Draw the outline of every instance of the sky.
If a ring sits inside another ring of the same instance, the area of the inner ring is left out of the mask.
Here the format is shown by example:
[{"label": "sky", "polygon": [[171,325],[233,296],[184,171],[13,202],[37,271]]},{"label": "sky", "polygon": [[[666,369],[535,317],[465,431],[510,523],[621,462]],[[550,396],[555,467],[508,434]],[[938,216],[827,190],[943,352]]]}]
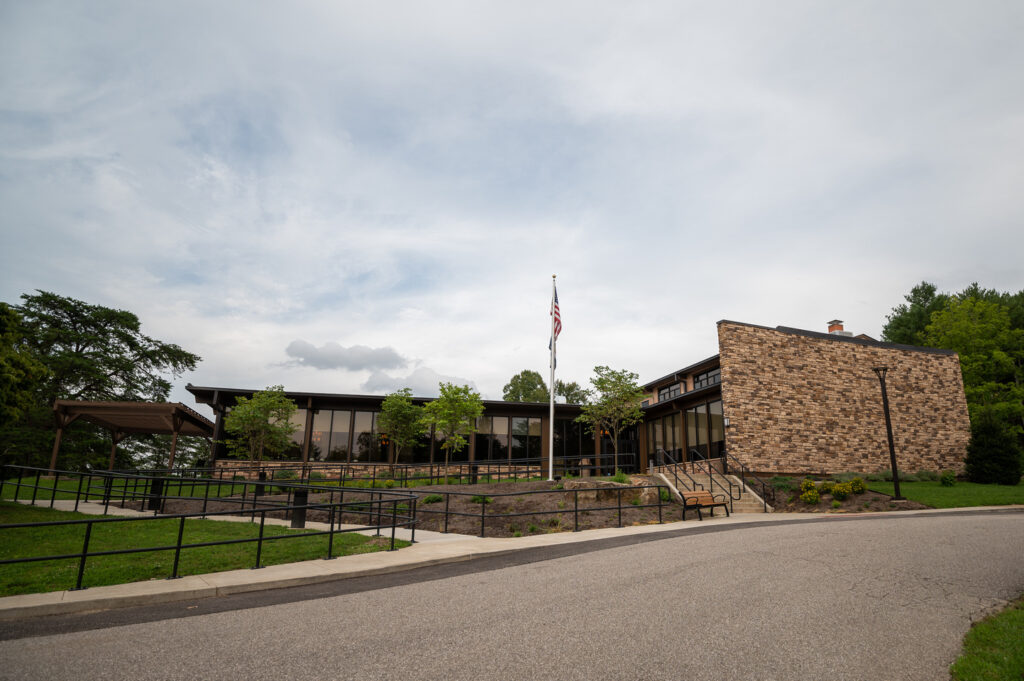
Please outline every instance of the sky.
[{"label": "sky", "polygon": [[558,378],[586,384],[596,364],[635,371],[643,383],[717,353],[716,320],[824,330],[829,319],[843,319],[847,330],[878,337],[888,312],[922,279],[953,292],[971,283],[1014,292],[1024,287],[1024,3],[988,1],[582,2],[62,2],[1,0],[0,16],[0,302],[40,289],[137,314],[145,334],[201,355],[199,368],[175,379],[172,399],[195,404],[184,384],[378,395],[409,385],[417,395],[436,395],[438,381],[469,383],[490,400],[522,368],[547,374],[552,274],[557,275],[563,330],[558,343]]}]

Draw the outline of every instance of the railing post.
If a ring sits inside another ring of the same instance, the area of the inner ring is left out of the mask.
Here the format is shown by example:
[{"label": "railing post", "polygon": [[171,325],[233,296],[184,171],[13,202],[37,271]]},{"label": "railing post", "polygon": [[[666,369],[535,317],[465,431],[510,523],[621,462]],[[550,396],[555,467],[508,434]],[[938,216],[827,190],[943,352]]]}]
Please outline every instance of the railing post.
[{"label": "railing post", "polygon": [[77,578],[75,586],[73,590],[81,590],[87,555],[93,521],[87,521],[84,539],[83,546]]},{"label": "railing post", "polygon": [[335,523],[335,517],[336,507],[333,503],[333,499],[330,507],[329,522],[329,528],[328,551],[327,559],[329,560],[333,558],[333,543]]},{"label": "railing post", "polygon": [[618,527],[621,528],[622,526],[622,503],[621,505],[622,497],[622,489],[621,487],[617,489],[617,496],[618,518]]},{"label": "railing post", "polygon": [[30,504],[34,506],[36,499],[40,481],[41,477],[41,471],[37,470],[36,475],[35,483],[33,487],[32,495]]},{"label": "railing post", "polygon": [[578,515],[578,489],[573,489],[574,497],[574,532],[579,532]]},{"label": "railing post", "polygon": [[658,506],[659,524],[663,524],[663,501],[661,493],[662,487],[658,486],[656,489],[658,498]]},{"label": "railing post", "polygon": [[262,548],[266,515],[266,509],[261,512],[261,520],[259,528],[259,533],[258,537],[256,558],[254,567],[251,569],[258,569],[261,567],[260,563]]},{"label": "railing post", "polygon": [[485,536],[485,518],[486,500],[487,498],[484,494],[481,498],[481,529],[480,536],[483,537]]},{"label": "railing post", "polygon": [[450,493],[445,493],[445,503],[444,522],[444,526],[443,533],[448,533],[449,517],[449,507]]},{"label": "railing post", "polygon": [[414,496],[411,501],[410,529],[411,529],[411,543],[415,543],[415,533],[417,522],[417,503],[418,497]]},{"label": "railing post", "polygon": [[391,502],[392,509],[391,520],[391,535],[389,551],[394,551],[395,549],[396,526],[397,518],[397,499],[392,499]]},{"label": "railing post", "polygon": [[178,579],[178,571],[180,555],[182,545],[183,533],[185,525],[185,517],[181,516],[178,531],[176,546],[171,579]]},{"label": "railing post", "polygon": [[59,471],[54,470],[54,479],[51,496],[50,504],[50,508],[53,508],[57,489],[59,482]]}]

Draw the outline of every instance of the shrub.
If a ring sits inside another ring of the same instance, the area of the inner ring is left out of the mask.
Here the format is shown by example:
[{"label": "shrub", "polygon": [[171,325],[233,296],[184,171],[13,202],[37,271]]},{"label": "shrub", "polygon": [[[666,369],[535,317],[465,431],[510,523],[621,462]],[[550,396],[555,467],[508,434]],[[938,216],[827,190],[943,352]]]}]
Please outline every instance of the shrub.
[{"label": "shrub", "polygon": [[630,482],[629,476],[622,471],[617,469],[614,476],[612,476],[611,480],[618,483],[624,484]]},{"label": "shrub", "polygon": [[311,471],[309,475],[309,481],[322,481],[328,479],[324,473],[317,471]]},{"label": "shrub", "polygon": [[833,500],[831,504],[831,505],[833,509],[837,509],[841,508],[841,503],[837,500]]},{"label": "shrub", "polygon": [[519,530],[515,530],[512,534],[513,537],[521,537],[523,536],[521,531]]},{"label": "shrub", "polygon": [[865,476],[868,481],[876,482],[885,481],[891,481],[891,472],[887,471],[879,471],[877,472],[868,474]]},{"label": "shrub", "polygon": [[915,475],[918,481],[931,481],[929,482],[939,481],[940,477],[939,473],[935,471],[922,470],[918,470]]},{"label": "shrub", "polygon": [[663,487],[659,489],[659,497],[662,502],[671,502],[671,495],[668,489]]},{"label": "shrub", "polygon": [[793,478],[788,476],[774,476],[767,481],[770,486],[781,492],[789,492],[793,490],[795,486]]},{"label": "shrub", "polygon": [[638,506],[642,503],[639,497],[634,497],[634,498],[630,500],[630,504],[635,505],[633,506]]},{"label": "shrub", "polygon": [[470,498],[470,503],[481,504],[487,504],[492,503],[493,499],[482,495],[476,495]]},{"label": "shrub", "polygon": [[[917,482],[922,481],[918,474],[908,473],[900,474],[900,482]],[[891,480],[891,474],[890,477]]]},{"label": "shrub", "polygon": [[801,492],[807,492],[813,490],[817,493],[817,489],[814,480],[808,477],[809,478],[804,478],[800,485]]},{"label": "shrub", "polygon": [[814,488],[813,481],[810,488],[803,491],[799,498],[806,504],[809,505],[814,505],[820,503],[820,496],[815,486]]},{"label": "shrub", "polygon": [[245,481],[246,479],[246,475],[236,474],[232,476],[232,481]]},{"label": "shrub", "polygon": [[823,480],[818,487],[819,494],[823,495],[826,494],[831,494],[836,483],[831,480]]},{"label": "shrub", "polygon": [[384,485],[383,486],[388,489],[390,489],[394,487],[396,483],[393,479],[388,479],[384,481]]},{"label": "shrub", "polygon": [[540,528],[534,524],[530,523],[527,528],[528,532],[533,533],[534,533],[538,532]]},{"label": "shrub", "polygon": [[430,494],[423,499],[423,504],[430,504],[437,503],[443,501],[444,497],[439,494]]},{"label": "shrub", "polygon": [[280,481],[293,480],[297,478],[298,476],[295,470],[289,469],[278,469],[273,475],[273,479]]},{"label": "shrub", "polygon": [[843,501],[852,493],[852,485],[849,483],[838,483],[833,486],[831,494],[835,500]]},{"label": "shrub", "polygon": [[948,470],[942,472],[940,478],[940,484],[945,487],[951,487],[955,485],[956,481],[956,477],[954,471]]},{"label": "shrub", "polygon": [[971,437],[965,462],[967,476],[972,482],[1016,485],[1020,481],[1022,469],[1021,452],[1016,433],[990,410],[986,409],[977,413],[971,424]]},{"label": "shrub", "polygon": [[561,521],[559,517],[556,516],[549,519],[547,523],[549,527],[555,528],[559,526]]},{"label": "shrub", "polygon": [[863,479],[859,477],[855,477],[848,482],[850,487],[853,494],[863,494],[867,489],[866,485]]}]

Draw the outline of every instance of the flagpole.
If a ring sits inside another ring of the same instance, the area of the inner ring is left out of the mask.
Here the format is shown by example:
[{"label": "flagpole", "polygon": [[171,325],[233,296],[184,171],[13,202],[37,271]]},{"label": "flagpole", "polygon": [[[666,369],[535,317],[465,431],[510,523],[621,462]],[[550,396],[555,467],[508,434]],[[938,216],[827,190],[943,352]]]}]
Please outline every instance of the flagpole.
[{"label": "flagpole", "polygon": [[556,287],[555,283],[556,275],[552,274],[551,322],[551,332],[550,377],[549,408],[549,481],[553,481],[554,440],[554,406],[555,384],[555,349],[556,343],[554,305],[555,303]]}]

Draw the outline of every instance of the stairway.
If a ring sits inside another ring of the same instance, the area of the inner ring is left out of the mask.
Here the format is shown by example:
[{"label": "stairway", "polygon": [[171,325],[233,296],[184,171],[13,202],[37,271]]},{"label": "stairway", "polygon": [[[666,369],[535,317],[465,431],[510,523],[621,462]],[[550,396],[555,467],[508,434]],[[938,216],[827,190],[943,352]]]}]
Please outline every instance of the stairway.
[{"label": "stairway", "polygon": [[[681,472],[673,475],[673,465],[651,467],[650,474],[658,478],[668,485],[677,499],[681,501],[681,492],[690,491],[701,489],[726,496],[729,500],[729,482],[731,482],[733,496],[739,494],[739,499],[733,499],[730,508],[730,513],[765,513],[765,505],[759,496],[752,490],[743,486],[741,482],[736,476],[715,474],[713,484],[707,473],[690,473],[688,477]],[[771,506],[767,506],[768,512],[772,512]]]}]

